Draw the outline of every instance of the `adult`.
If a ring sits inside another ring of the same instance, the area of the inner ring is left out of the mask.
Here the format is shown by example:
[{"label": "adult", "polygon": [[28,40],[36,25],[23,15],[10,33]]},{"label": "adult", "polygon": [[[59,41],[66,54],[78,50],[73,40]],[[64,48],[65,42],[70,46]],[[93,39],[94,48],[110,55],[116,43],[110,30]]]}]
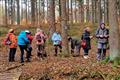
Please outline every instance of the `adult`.
[{"label": "adult", "polygon": [[89,55],[89,51],[91,48],[91,39],[94,37],[90,35],[90,31],[91,31],[89,27],[86,27],[82,35],[81,41],[82,40],[81,44],[83,48],[84,52],[84,59],[85,59],[89,58],[88,53]]},{"label": "adult", "polygon": [[7,38],[5,40],[5,45],[8,45],[10,49],[9,54],[9,62],[14,62],[15,61],[15,57],[17,46],[17,38],[15,34],[14,33],[14,29],[10,29],[7,35]]},{"label": "adult", "polygon": [[37,56],[40,58],[45,59],[43,58],[47,56],[45,49],[45,43],[47,38],[44,32],[42,32],[44,31],[39,28],[37,28],[37,31],[35,35],[35,39],[37,47]]},{"label": "adult", "polygon": [[109,34],[109,30],[106,28],[104,23],[102,23],[101,22],[100,27],[98,27],[97,31],[96,29],[96,34],[95,34],[97,39],[98,45],[98,49],[97,58],[98,60],[102,60],[105,59],[106,55],[107,44],[108,42]]},{"label": "adult", "polygon": [[21,63],[25,62],[24,61],[24,49],[27,53],[26,58],[27,58],[27,62],[30,62],[30,53],[28,49],[27,51],[27,47],[29,43],[30,45],[30,42],[27,37],[27,35],[25,31],[21,31],[19,35],[18,36],[18,43],[21,53]]},{"label": "adult", "polygon": [[80,54],[81,45],[81,41],[78,39],[74,37],[69,37],[68,40],[71,44],[71,54],[74,56],[79,56]]},{"label": "adult", "polygon": [[55,56],[57,56],[58,52],[58,48],[59,48],[61,53],[62,51],[62,38],[60,33],[59,30],[55,30],[57,31],[53,33],[52,38],[53,43],[55,52]]},{"label": "adult", "polygon": [[28,44],[27,49],[30,53],[29,55],[32,56],[32,46],[33,36],[32,36],[30,31],[29,30],[25,30],[25,31],[27,35],[27,37],[30,43]]}]

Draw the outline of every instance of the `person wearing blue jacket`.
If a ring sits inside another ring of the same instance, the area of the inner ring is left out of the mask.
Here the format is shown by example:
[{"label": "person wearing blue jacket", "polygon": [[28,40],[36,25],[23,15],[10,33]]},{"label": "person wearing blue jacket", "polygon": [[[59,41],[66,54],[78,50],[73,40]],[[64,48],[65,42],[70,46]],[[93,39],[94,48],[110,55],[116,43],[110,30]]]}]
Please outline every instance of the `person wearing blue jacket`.
[{"label": "person wearing blue jacket", "polygon": [[58,52],[58,48],[59,48],[61,53],[62,51],[62,38],[59,31],[57,31],[53,33],[52,38],[53,43],[55,52],[55,56],[57,56]]},{"label": "person wearing blue jacket", "polygon": [[27,53],[26,58],[27,58],[27,62],[30,62],[30,59],[29,50],[27,50],[27,45],[30,43],[28,39],[25,31],[21,31],[19,35],[18,36],[18,43],[21,53],[21,63],[25,62],[24,61],[24,49]]}]

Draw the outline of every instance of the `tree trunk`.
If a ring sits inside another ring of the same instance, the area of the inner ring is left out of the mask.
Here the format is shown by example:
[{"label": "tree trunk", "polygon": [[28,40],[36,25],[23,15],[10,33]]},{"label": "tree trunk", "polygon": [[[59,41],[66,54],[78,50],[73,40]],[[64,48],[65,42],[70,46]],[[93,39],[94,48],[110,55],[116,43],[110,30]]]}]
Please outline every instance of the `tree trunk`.
[{"label": "tree trunk", "polygon": [[102,15],[100,14],[102,14],[101,7],[101,0],[98,0],[97,4],[98,2],[97,6],[98,5],[97,11],[98,10],[97,12],[98,16],[98,24],[100,24],[102,20],[100,19],[102,19]]},{"label": "tree trunk", "polygon": [[94,1],[95,0],[91,0],[91,5],[92,9],[91,14],[91,21],[93,25],[94,23],[95,19],[94,21],[95,18],[94,17],[95,11],[94,6],[95,8]]},{"label": "tree trunk", "polygon": [[35,25],[35,1],[37,0],[31,0],[31,13],[32,21],[32,25]]},{"label": "tree trunk", "polygon": [[49,2],[48,0],[49,4],[48,8],[49,6],[48,11],[49,9],[48,20],[49,24],[50,36],[54,33],[56,29],[55,24],[55,1],[53,0],[49,0]]},{"label": "tree trunk", "polygon": [[7,10],[7,0],[5,0],[5,23],[6,27],[8,23],[7,20],[8,22],[7,17],[8,17]]},{"label": "tree trunk", "polygon": [[89,4],[89,0],[85,0],[87,1],[87,12],[86,16],[87,14],[86,21],[89,22],[90,20],[90,13]]},{"label": "tree trunk", "polygon": [[105,23],[109,24],[109,20],[108,7],[108,0],[105,0],[105,5],[106,3],[105,10]]},{"label": "tree trunk", "polygon": [[61,12],[62,10],[61,15],[61,21],[62,31],[62,35],[63,41],[62,39],[63,43],[63,50],[66,55],[65,55],[66,57],[68,53],[69,54],[68,40],[67,37],[67,20],[66,7],[66,0],[61,0]]},{"label": "tree trunk", "polygon": [[118,20],[117,16],[118,18],[117,13],[117,9],[116,0],[109,0],[109,21],[110,25],[109,23],[110,27],[110,37],[109,41],[110,45],[110,60],[115,61],[113,60],[117,61],[115,60],[120,59],[120,36],[119,27]]},{"label": "tree trunk", "polygon": [[67,20],[69,23],[69,2],[71,1],[67,0],[66,0],[67,4],[66,2],[67,7],[66,5],[67,11],[68,16],[67,14]]},{"label": "tree trunk", "polygon": [[59,0],[59,16],[61,19],[61,2],[60,4],[61,0]]},{"label": "tree trunk", "polygon": [[94,3],[95,7],[95,12],[94,17],[95,15],[95,23],[99,22],[98,21],[97,16],[97,1],[95,0],[95,5]]},{"label": "tree trunk", "polygon": [[71,24],[73,24],[73,4],[72,6],[73,0],[70,1],[71,7],[70,5],[71,9],[71,14],[70,12],[71,20]]},{"label": "tree trunk", "polygon": [[44,11],[45,5],[44,0],[42,0],[42,21],[44,24],[45,20],[45,9]]},{"label": "tree trunk", "polygon": [[83,8],[83,2],[81,1],[79,1],[79,23],[82,23],[84,21]]},{"label": "tree trunk", "polygon": [[20,25],[20,7],[19,0],[15,0],[17,1],[17,25]]},{"label": "tree trunk", "polygon": [[12,26],[14,21],[12,20],[14,19],[13,12],[13,0],[11,0],[11,24]]},{"label": "tree trunk", "polygon": [[75,23],[77,23],[77,0],[75,0],[75,7],[74,11],[75,19]]},{"label": "tree trunk", "polygon": [[27,8],[28,4],[27,6],[27,0],[25,0],[25,16],[26,24],[28,24],[27,17]]}]

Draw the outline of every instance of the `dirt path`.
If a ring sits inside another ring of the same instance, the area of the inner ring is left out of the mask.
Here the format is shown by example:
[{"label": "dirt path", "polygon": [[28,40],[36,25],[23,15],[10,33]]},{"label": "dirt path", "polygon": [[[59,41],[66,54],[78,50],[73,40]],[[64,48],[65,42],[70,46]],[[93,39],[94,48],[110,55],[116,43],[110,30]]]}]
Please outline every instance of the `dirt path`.
[{"label": "dirt path", "polygon": [[0,74],[0,80],[19,80],[19,78],[22,72],[18,71],[16,71],[12,72],[14,71],[7,72],[9,71],[1,73]]}]

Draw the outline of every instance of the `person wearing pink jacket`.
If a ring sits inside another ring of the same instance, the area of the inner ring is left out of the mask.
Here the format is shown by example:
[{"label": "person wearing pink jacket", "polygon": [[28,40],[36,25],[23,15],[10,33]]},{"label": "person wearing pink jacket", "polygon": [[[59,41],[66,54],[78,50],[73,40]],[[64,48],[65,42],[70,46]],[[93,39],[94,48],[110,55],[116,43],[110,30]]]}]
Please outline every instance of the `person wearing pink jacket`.
[{"label": "person wearing pink jacket", "polygon": [[45,42],[47,38],[47,37],[42,30],[38,28],[37,31],[37,33],[35,35],[35,39],[37,47],[37,56],[40,58],[44,59],[45,56],[46,58],[45,46]]}]

